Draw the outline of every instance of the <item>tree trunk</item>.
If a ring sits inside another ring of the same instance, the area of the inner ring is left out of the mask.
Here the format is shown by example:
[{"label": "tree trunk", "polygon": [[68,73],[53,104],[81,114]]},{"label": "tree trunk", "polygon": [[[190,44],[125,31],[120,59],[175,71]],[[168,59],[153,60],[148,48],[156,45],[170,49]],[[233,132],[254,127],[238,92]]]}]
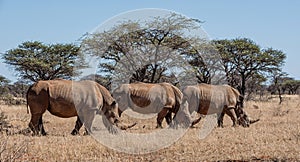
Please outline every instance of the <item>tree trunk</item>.
[{"label": "tree trunk", "polygon": [[246,78],[243,72],[241,75],[241,80],[242,78],[241,83],[241,85],[240,92],[243,97],[242,96],[240,103],[241,101],[241,107],[244,107],[244,102],[246,87]]},{"label": "tree trunk", "polygon": [[281,104],[283,100],[282,97],[280,87],[276,88],[278,89],[279,101],[279,106]]},{"label": "tree trunk", "polygon": [[158,66],[159,65],[155,64],[154,67],[153,71],[150,82],[153,83],[155,78],[156,73]]}]

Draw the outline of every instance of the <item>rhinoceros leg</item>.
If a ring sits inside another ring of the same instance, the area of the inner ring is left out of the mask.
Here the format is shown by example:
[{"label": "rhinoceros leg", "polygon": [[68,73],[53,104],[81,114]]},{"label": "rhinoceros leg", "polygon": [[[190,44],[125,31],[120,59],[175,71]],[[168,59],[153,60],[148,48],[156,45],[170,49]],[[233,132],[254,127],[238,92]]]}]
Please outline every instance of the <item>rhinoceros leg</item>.
[{"label": "rhinoceros leg", "polygon": [[230,108],[230,109],[225,110],[226,114],[229,115],[233,123],[233,126],[236,126],[237,124],[237,118],[236,114],[234,110],[234,108]]},{"label": "rhinoceros leg", "polygon": [[164,108],[158,113],[157,120],[157,124],[156,128],[162,128],[162,122],[165,117],[169,111],[169,109],[168,108]]},{"label": "rhinoceros leg", "polygon": [[223,127],[223,119],[225,114],[223,110],[219,115],[218,118],[218,127],[224,128]]},{"label": "rhinoceros leg", "polygon": [[165,117],[167,123],[169,126],[172,121],[172,112],[170,111],[169,110]]},{"label": "rhinoceros leg", "polygon": [[195,124],[199,123],[202,117],[200,115],[200,117],[192,122],[191,127],[194,127]]},{"label": "rhinoceros leg", "polygon": [[83,114],[84,121],[85,131],[84,135],[89,135],[92,131],[92,123],[95,117],[96,113],[96,111],[90,110],[92,111],[88,111]]},{"label": "rhinoceros leg", "polygon": [[75,127],[71,133],[72,135],[76,135],[79,134],[79,131],[83,124],[82,121],[81,121],[79,116],[77,116],[77,118],[76,122]]},{"label": "rhinoceros leg", "polygon": [[33,135],[37,135],[41,134],[42,135],[46,135],[46,133],[43,126],[42,118],[42,114],[32,114],[31,119],[29,125],[29,126],[33,133]]},{"label": "rhinoceros leg", "polygon": [[42,136],[43,135],[44,136],[48,134],[46,132],[43,125],[42,115],[39,120],[39,127],[38,125],[39,129],[39,130]]},{"label": "rhinoceros leg", "polygon": [[31,119],[28,126],[29,126],[33,133],[33,135],[38,135],[39,131],[39,126],[38,128],[39,122],[39,120],[40,116],[38,115],[33,115],[32,114]]},{"label": "rhinoceros leg", "polygon": [[120,115],[124,112],[122,110],[118,109],[118,114],[120,118],[122,116]]}]

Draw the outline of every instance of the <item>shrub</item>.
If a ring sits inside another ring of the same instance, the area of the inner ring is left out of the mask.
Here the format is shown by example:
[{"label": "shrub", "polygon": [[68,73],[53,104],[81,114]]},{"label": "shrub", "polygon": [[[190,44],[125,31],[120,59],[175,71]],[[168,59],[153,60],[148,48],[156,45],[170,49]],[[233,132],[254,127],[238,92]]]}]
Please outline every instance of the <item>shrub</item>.
[{"label": "shrub", "polygon": [[9,123],[7,121],[7,117],[2,111],[0,114],[0,132],[7,131],[8,131],[9,125]]}]

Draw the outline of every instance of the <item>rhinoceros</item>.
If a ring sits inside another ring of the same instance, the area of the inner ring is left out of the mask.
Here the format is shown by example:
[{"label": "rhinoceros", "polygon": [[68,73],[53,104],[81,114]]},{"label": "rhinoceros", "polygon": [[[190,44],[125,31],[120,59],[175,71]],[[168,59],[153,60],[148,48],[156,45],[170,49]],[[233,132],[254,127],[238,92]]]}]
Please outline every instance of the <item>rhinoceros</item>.
[{"label": "rhinoceros", "polygon": [[[229,115],[233,123],[233,127],[234,125],[239,124],[245,127],[247,127],[254,122],[250,120],[245,112],[240,105],[240,99],[241,95],[236,89],[230,86],[226,85],[213,85],[201,83],[197,85],[188,86],[183,89],[183,98],[181,107],[180,111],[177,116],[178,116],[177,120],[181,122],[185,122],[184,124],[193,126],[201,120],[201,115],[197,120],[192,121],[190,114],[195,111],[199,114],[204,115],[214,114],[214,113],[218,114],[218,126],[223,127],[223,120],[224,114]],[[185,108],[188,107],[188,109]]]},{"label": "rhinoceros", "polygon": [[180,106],[182,98],[182,92],[176,87],[171,84],[167,83],[155,83],[157,84],[148,83],[136,82],[138,83],[124,84],[121,85],[113,91],[112,95],[116,100],[119,105],[120,114],[128,108],[130,108],[134,111],[143,114],[158,113],[157,120],[157,128],[162,128],[162,122],[165,117],[169,125],[171,121],[172,112],[176,114]]},{"label": "rhinoceros", "polygon": [[[92,123],[96,114],[102,114],[104,119],[106,117],[107,121],[112,125],[115,125],[123,130],[134,126],[134,124],[130,126],[126,126],[120,122],[118,115],[118,106],[114,99],[106,88],[97,83],[93,81],[74,81],[58,79],[56,80],[39,81],[30,86],[27,92],[27,109],[29,105],[31,115],[31,119],[29,123],[29,126],[33,133],[35,135],[39,134],[46,135],[43,125],[42,117],[46,110],[47,110],[52,114],[59,117],[66,118],[73,117],[77,116],[75,127],[71,133],[73,135],[79,134],[79,130],[84,123],[86,130],[85,134],[91,132]],[[104,126],[108,126],[107,124]]]}]

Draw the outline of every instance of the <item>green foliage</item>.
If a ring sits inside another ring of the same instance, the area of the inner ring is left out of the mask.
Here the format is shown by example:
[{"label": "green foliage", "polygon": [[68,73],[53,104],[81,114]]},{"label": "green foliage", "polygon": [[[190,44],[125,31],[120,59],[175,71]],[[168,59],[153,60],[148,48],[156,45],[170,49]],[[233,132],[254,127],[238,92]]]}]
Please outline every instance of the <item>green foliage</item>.
[{"label": "green foliage", "polygon": [[[48,80],[58,78],[64,78],[68,79],[74,76],[78,75],[78,71],[73,70],[78,62],[81,62],[76,60],[81,58],[79,51],[79,47],[72,44],[58,44],[46,45],[37,41],[32,42],[25,42],[20,45],[16,48],[9,51],[3,55],[3,59],[4,59],[6,63],[14,67],[21,79],[33,81],[42,80]],[[84,65],[83,64],[79,64],[79,67]]]},{"label": "green foliage", "polygon": [[253,97],[255,97],[256,94],[260,94],[264,92],[265,89],[266,91],[266,85],[263,84],[267,81],[267,78],[264,76],[256,73],[254,74],[247,80],[246,84],[247,90],[247,94],[248,94],[246,99],[249,100]]},{"label": "green foliage", "polygon": [[249,39],[245,38],[237,38],[239,39],[226,40],[228,39],[222,40],[217,40],[213,41],[221,56],[222,60],[223,67],[224,67],[227,78],[229,84],[235,87],[238,87],[241,93],[245,96],[247,82],[251,78],[258,74],[266,77],[268,73],[280,72],[285,60],[286,56],[282,51],[273,49],[271,48],[263,49],[253,41]]},{"label": "green foliage", "polygon": [[8,78],[7,80],[4,76],[0,76],[0,80],[2,80],[1,84],[0,85],[0,102],[9,105],[16,105],[25,104],[26,102],[25,98],[26,96],[27,91],[29,87],[28,84],[23,81],[18,81],[12,84],[9,83]]},{"label": "green foliage", "polygon": [[[175,51],[179,54],[190,53],[195,52],[191,43],[197,41],[197,38],[189,37],[184,37],[184,32],[188,30],[199,28],[198,22],[194,19],[188,19],[180,15],[174,13],[164,17],[156,17],[144,23],[136,21],[126,21],[121,23],[106,31],[92,34],[82,42],[82,48],[83,52],[96,56],[104,60],[99,65],[101,71],[110,76],[117,72],[116,66],[122,58],[122,63],[130,66],[131,70],[127,71],[134,71],[130,79],[133,83],[135,81],[148,82],[161,82],[164,80],[172,80],[172,74],[168,73],[168,68],[174,65],[165,65],[162,60],[171,59],[176,60],[172,57],[166,58],[162,56]],[[148,57],[154,58],[145,64],[146,61],[140,61]],[[136,60],[136,55],[138,54],[145,57],[140,60]],[[139,65],[143,63],[143,67]]]},{"label": "green foliage", "polygon": [[4,76],[0,75],[0,96],[9,92],[9,88],[8,90],[7,86],[8,85],[10,81],[6,78]]},{"label": "green foliage", "polygon": [[299,89],[300,85],[300,80],[288,79],[290,80],[287,80],[282,83],[282,87],[286,90],[287,90],[289,94],[296,94],[298,89]]},{"label": "green foliage", "polygon": [[10,83],[10,80],[5,77],[1,75],[0,76],[0,86],[6,85],[6,84]]},{"label": "green foliage", "polygon": [[18,81],[12,84],[9,84],[5,87],[7,87],[8,90],[9,88],[9,94],[10,94],[15,97],[21,97],[25,98],[26,96],[27,91],[29,87],[29,84],[25,82],[21,81]]},{"label": "green foliage", "polygon": [[17,105],[26,104],[26,94],[29,87],[29,86],[26,82],[22,81],[18,81],[14,83],[9,83],[10,81],[3,76],[0,76],[0,80],[4,80],[0,85],[0,100],[1,104],[12,105]]}]

